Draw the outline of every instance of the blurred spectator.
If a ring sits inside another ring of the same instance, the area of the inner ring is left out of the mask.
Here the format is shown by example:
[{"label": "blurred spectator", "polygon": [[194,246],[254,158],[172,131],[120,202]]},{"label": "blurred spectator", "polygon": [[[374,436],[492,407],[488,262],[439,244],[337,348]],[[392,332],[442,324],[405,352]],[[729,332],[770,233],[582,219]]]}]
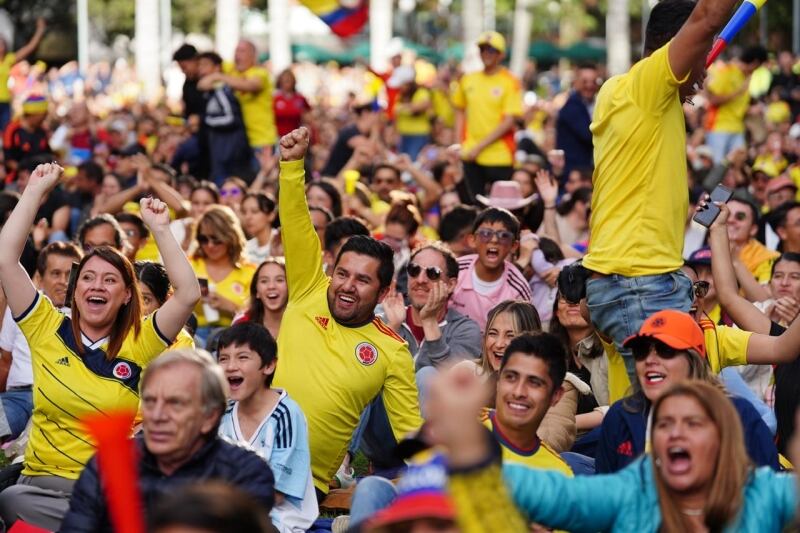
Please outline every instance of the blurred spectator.
[{"label": "blurred spectator", "polygon": [[584,64],[577,67],[573,84],[573,89],[564,105],[559,111],[556,123],[557,135],[556,147],[565,152],[565,163],[563,175],[568,176],[573,169],[593,167],[593,153],[592,136],[589,126],[591,122],[595,103],[595,96],[599,88],[598,73],[594,65]]}]

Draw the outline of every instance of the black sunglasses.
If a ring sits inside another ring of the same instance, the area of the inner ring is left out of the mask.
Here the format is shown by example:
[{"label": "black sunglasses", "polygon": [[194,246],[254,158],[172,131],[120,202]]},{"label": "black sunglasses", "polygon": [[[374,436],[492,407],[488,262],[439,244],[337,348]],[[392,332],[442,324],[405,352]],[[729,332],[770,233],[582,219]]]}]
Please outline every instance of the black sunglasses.
[{"label": "black sunglasses", "polygon": [[[429,266],[424,269],[426,275],[429,280],[434,281],[439,280],[442,274],[441,268],[434,266]],[[414,278],[418,277],[423,270],[423,267],[415,263],[409,263],[406,268],[409,277]]]},{"label": "black sunglasses", "polygon": [[502,230],[494,230],[487,228],[480,228],[474,233],[482,243],[490,243],[494,237],[497,237],[499,243],[503,245],[510,245],[515,241],[515,236],[513,232]]},{"label": "black sunglasses", "polygon": [[202,246],[206,245],[210,243],[216,245],[222,244],[221,240],[215,237],[205,236],[207,235],[198,234],[197,239],[198,243]]},{"label": "black sunglasses", "polygon": [[671,359],[678,355],[681,351],[673,348],[660,341],[643,339],[632,344],[631,348],[633,357],[635,361],[641,361],[645,360],[653,349],[660,358],[665,359]]}]

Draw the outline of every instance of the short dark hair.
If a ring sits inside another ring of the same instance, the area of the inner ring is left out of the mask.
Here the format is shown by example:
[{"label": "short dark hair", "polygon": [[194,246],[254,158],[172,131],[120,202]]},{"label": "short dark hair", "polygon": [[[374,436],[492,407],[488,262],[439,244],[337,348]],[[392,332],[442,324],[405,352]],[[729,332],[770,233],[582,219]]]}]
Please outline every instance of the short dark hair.
[{"label": "short dark hair", "polygon": [[340,250],[335,262],[334,266],[337,266],[343,254],[347,252],[352,252],[379,260],[378,278],[381,290],[390,285],[394,274],[394,252],[390,246],[369,236],[358,235],[354,235],[347,240]]},{"label": "short dark hair", "polygon": [[[218,339],[217,346],[217,353],[224,348],[233,345],[242,346],[246,346],[257,353],[261,360],[261,369],[275,361],[277,357],[277,346],[276,342],[270,333],[262,324],[250,321],[240,322],[228,328],[221,333]],[[265,377],[265,385],[268,389],[273,382],[274,373]]]},{"label": "short dark hair", "polygon": [[196,56],[198,60],[203,59],[211,61],[215,65],[220,66],[224,62],[221,56],[215,52],[210,51],[200,53]]},{"label": "short dark hair", "polygon": [[331,221],[326,227],[324,234],[324,249],[329,252],[333,252],[334,248],[344,239],[357,235],[369,236],[370,233],[368,229],[358,218],[350,216],[340,216]]},{"label": "short dark hair", "polygon": [[114,230],[115,235],[114,240],[114,246],[119,250],[122,248],[124,240],[124,233],[116,219],[111,214],[104,213],[88,219],[79,227],[78,234],[78,243],[83,248],[86,234],[90,230],[105,224],[111,226]]},{"label": "short dark hair", "polygon": [[335,218],[342,216],[342,201],[340,192],[330,181],[324,179],[311,182],[306,185],[306,192],[313,187],[317,187],[323,190],[330,199],[331,201],[331,208],[330,210]]},{"label": "short dark hair", "polygon": [[276,208],[276,203],[273,197],[263,192],[250,192],[245,194],[241,203],[250,198],[254,199],[257,203],[259,210],[266,214],[270,214],[274,212]]},{"label": "short dark hair", "polygon": [[214,203],[219,204],[220,202],[220,196],[219,189],[215,183],[207,180],[201,180],[194,185],[190,194],[190,199],[194,192],[199,190],[203,190],[211,194],[214,199]]},{"label": "short dark hair", "polygon": [[663,0],[654,6],[650,13],[645,34],[643,56],[648,56],[668,43],[678,32],[690,16],[696,4],[693,0]]},{"label": "short dark hair", "polygon": [[561,201],[558,205],[556,209],[559,215],[564,216],[572,210],[577,202],[590,203],[593,190],[591,187],[581,187],[570,193],[565,194]]},{"label": "short dark hair", "polygon": [[82,163],[78,166],[78,172],[82,171],[88,179],[97,184],[101,184],[104,177],[104,173],[103,169],[100,165],[93,161],[89,160]]},{"label": "short dark hair", "polygon": [[561,387],[566,374],[566,352],[562,343],[555,335],[544,332],[520,334],[510,342],[505,351],[501,362],[500,373],[506,367],[513,354],[521,354],[536,357],[543,360],[548,365],[548,373],[553,383],[551,395]]},{"label": "short dark hair", "polygon": [[753,45],[745,49],[740,56],[740,60],[745,64],[758,63],[760,64],[766,62],[768,58],[767,50],[763,47],[759,45]]},{"label": "short dark hair", "polygon": [[459,205],[442,217],[439,223],[439,234],[442,241],[447,243],[455,241],[466,230],[471,229],[478,216],[479,211],[475,206]]},{"label": "short dark hair", "polygon": [[192,45],[187,43],[183,43],[174,53],[172,59],[175,61],[182,61],[189,60],[197,58],[198,54],[197,49]]},{"label": "short dark hair", "polygon": [[516,240],[519,240],[520,230],[520,223],[516,216],[506,209],[493,207],[488,207],[479,213],[474,222],[472,228],[473,234],[483,223],[500,223],[504,225],[506,229],[514,234]]},{"label": "short dark hair", "polygon": [[142,284],[146,285],[158,302],[159,306],[165,304],[171,288],[171,284],[165,267],[160,263],[149,261],[135,261],[134,268],[137,280]]},{"label": "short dark hair", "polygon": [[12,191],[5,190],[0,192],[0,225],[4,224],[10,214],[19,202],[20,198],[19,193]]},{"label": "short dark hair", "polygon": [[40,252],[37,258],[36,269],[40,276],[44,276],[46,270],[48,257],[52,255],[57,255],[71,258],[78,262],[82,259],[83,254],[80,248],[73,243],[67,242],[56,241],[45,246]]},{"label": "short dark hair", "polygon": [[758,224],[760,219],[760,211],[757,205],[753,201],[746,197],[742,195],[734,194],[730,201],[738,202],[745,205],[750,209],[752,216],[753,220],[753,224]]},{"label": "short dark hair", "polygon": [[395,178],[399,181],[401,181],[401,173],[399,169],[395,165],[388,163],[384,162],[376,165],[373,169],[370,178],[370,183],[378,171],[385,169],[389,169],[395,174]]},{"label": "short dark hair", "polygon": [[771,272],[771,278],[774,274],[777,264],[782,261],[788,261],[793,262],[800,263],[800,253],[788,252],[784,252],[772,263]]},{"label": "short dark hair", "polygon": [[51,154],[39,154],[32,156],[28,156],[21,159],[18,165],[18,171],[23,171],[28,174],[32,174],[36,167],[40,165],[52,162],[56,158]]},{"label": "short dark hair", "polygon": [[780,228],[785,226],[789,212],[793,209],[800,208],[800,202],[794,201],[788,201],[777,207],[774,211],[767,215],[769,221],[774,228]]},{"label": "short dark hair", "polygon": [[429,249],[434,250],[442,255],[445,260],[446,268],[446,274],[448,278],[457,278],[459,274],[459,269],[458,260],[447,245],[440,241],[434,241],[416,248],[412,253],[408,261],[413,261],[416,256],[421,252]]},{"label": "short dark hair", "polygon": [[120,212],[115,215],[117,222],[122,223],[129,223],[135,225],[139,234],[140,238],[148,238],[150,233],[148,229],[140,216],[134,213],[126,212]]}]

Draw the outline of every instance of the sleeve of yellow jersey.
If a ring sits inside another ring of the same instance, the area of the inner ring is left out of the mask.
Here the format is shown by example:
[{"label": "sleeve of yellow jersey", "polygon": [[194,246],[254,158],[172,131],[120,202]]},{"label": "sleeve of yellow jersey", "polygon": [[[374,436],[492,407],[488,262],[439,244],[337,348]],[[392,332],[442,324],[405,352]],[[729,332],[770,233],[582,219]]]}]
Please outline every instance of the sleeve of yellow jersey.
[{"label": "sleeve of yellow jersey", "polygon": [[455,108],[463,110],[466,106],[466,97],[463,88],[463,76],[462,79],[455,84],[451,96],[451,103]]},{"label": "sleeve of yellow jersey", "polygon": [[747,352],[749,341],[753,333],[736,328],[723,326],[718,326],[714,329],[704,330],[704,335],[706,340],[707,354],[709,363],[714,373],[719,373],[722,369],[732,366],[739,366],[747,364]]},{"label": "sleeve of yellow jersey", "polygon": [[522,94],[520,82],[508,72],[508,78],[509,89],[505,94],[503,105],[503,112],[504,116],[520,117],[523,113],[522,104]]},{"label": "sleeve of yellow jersey", "polygon": [[683,79],[677,79],[674,74],[669,63],[669,56],[668,52],[671,41],[632,67],[629,73],[629,81],[630,95],[636,106],[642,110],[655,115],[660,115],[668,108],[670,103],[678,98],[678,88],[688,78],[689,74]]},{"label": "sleeve of yellow jersey", "polygon": [[383,401],[394,436],[399,441],[409,433],[417,430],[422,424],[418,399],[418,390],[416,385],[413,359],[406,344],[402,344],[393,356],[394,358],[389,368],[383,388]]},{"label": "sleeve of yellow jersey", "polygon": [[707,90],[714,95],[724,95],[730,93],[729,84],[726,73],[722,68],[721,64],[717,63],[710,68],[708,74],[708,78],[704,85]]},{"label": "sleeve of yellow jersey", "polygon": [[280,178],[279,211],[281,219],[281,231],[286,267],[289,302],[299,301],[326,281],[326,277],[322,271],[321,248],[318,235],[314,229],[309,212],[305,194],[305,184],[304,161],[280,162]]}]

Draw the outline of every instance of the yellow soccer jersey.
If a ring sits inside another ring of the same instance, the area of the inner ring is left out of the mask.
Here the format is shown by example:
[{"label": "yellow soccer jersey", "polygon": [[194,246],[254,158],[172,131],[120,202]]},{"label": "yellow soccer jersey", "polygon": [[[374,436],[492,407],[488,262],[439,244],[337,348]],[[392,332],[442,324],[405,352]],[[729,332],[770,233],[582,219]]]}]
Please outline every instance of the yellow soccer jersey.
[{"label": "yellow soccer jersey", "polygon": [[195,346],[193,338],[185,329],[181,329],[176,338],[169,348],[170,349],[191,348],[195,348]]},{"label": "yellow soccer jersey", "polygon": [[8,85],[10,70],[16,61],[16,57],[14,53],[7,53],[0,61],[0,103],[11,103],[11,94]]},{"label": "yellow soccer jersey", "polygon": [[[80,419],[89,414],[123,409],[136,410],[139,403],[139,381],[142,370],[172,343],[157,330],[153,314],[143,320],[139,336],[135,339],[132,331],[126,338],[117,357],[111,361],[107,360],[105,350],[108,339],[101,339],[90,345],[88,339],[76,340],[73,335],[71,319],[57,310],[47,298],[37,294],[32,306],[16,319],[30,346],[33,375],[33,425],[25,454],[24,476],[52,475],[76,480],[95,450],[88,435],[80,424]],[[84,356],[78,355],[77,342],[84,342]]]},{"label": "yellow soccer jersey", "polygon": [[487,409],[482,413],[481,420],[484,426],[490,429],[502,448],[502,464],[515,464],[541,470],[556,470],[569,477],[574,477],[571,469],[563,459],[543,441],[539,441],[533,449],[527,450],[520,449],[510,442],[496,423],[496,411],[492,409]]},{"label": "yellow soccer jersey", "polygon": [[[462,152],[466,153],[485,137],[495,130],[504,118],[509,116],[518,117],[522,115],[522,96],[520,83],[512,73],[503,67],[493,74],[488,75],[482,71],[464,75],[458,84],[453,95],[453,106],[466,112],[462,146]],[[509,166],[513,164],[515,147],[513,127],[500,139],[490,145],[479,154],[476,160],[476,164],[488,166]]]},{"label": "yellow soccer jersey", "polygon": [[[705,118],[705,128],[710,132],[741,133],[745,130],[744,119],[750,103],[750,92],[745,90],[735,98],[719,106],[710,106]],[[723,96],[729,96],[740,90],[745,82],[745,76],[738,66],[729,63],[727,64],[718,62],[709,70],[708,79],[705,84],[706,89],[714,95]]]},{"label": "yellow soccer jersey", "polygon": [[331,315],[327,301],[327,291],[330,281],[322,272],[319,240],[311,222],[305,197],[303,161],[281,162],[279,207],[286,265],[289,300],[282,322],[278,339],[278,364],[275,375],[274,386],[288,391],[305,413],[308,423],[312,470],[315,486],[324,492],[328,492],[328,482],[340,465],[363,410],[381,392],[394,436],[399,439],[407,433],[418,429],[421,423],[412,357],[405,342],[378,318],[366,325],[353,328],[339,325]]},{"label": "yellow soccer jersey", "polygon": [[263,84],[262,90],[256,93],[250,92],[234,91],[241,108],[249,143],[253,147],[265,147],[273,145],[277,142],[277,130],[275,122],[273,107],[273,88],[269,73],[265,68],[258,66],[254,66],[243,72],[239,72],[235,68],[226,73],[231,77],[248,78],[259,78]]},{"label": "yellow soccer jersey", "polygon": [[590,226],[591,242],[583,263],[586,268],[600,273],[639,276],[659,274],[676,271],[683,265],[684,228],[688,206],[685,121],[678,90],[682,80],[676,79],[668,63],[668,44],[632,67],[628,73],[613,77],[604,84],[598,94],[593,121],[590,127],[593,135],[595,164]]},{"label": "yellow soccer jersey", "polygon": [[[399,109],[397,104],[405,104],[405,102],[399,102],[395,104],[395,119],[397,132],[401,135],[425,135],[430,134],[431,130],[430,116],[429,112],[413,114],[410,111]],[[431,101],[431,92],[424,88],[418,88],[411,97],[410,105],[414,105],[425,102]]]},{"label": "yellow soccer jersey", "polygon": [[[215,282],[209,278],[204,259],[190,259],[191,266],[199,279],[207,279],[214,288],[214,292],[236,304],[239,309],[244,308],[249,300],[250,286],[256,267],[249,263],[243,263],[234,268],[228,276],[219,282]],[[199,301],[195,308],[194,312],[198,320],[198,327],[210,326],[228,327],[232,322],[233,316],[220,313],[220,319],[212,324],[208,322],[203,311],[203,302]]]}]

